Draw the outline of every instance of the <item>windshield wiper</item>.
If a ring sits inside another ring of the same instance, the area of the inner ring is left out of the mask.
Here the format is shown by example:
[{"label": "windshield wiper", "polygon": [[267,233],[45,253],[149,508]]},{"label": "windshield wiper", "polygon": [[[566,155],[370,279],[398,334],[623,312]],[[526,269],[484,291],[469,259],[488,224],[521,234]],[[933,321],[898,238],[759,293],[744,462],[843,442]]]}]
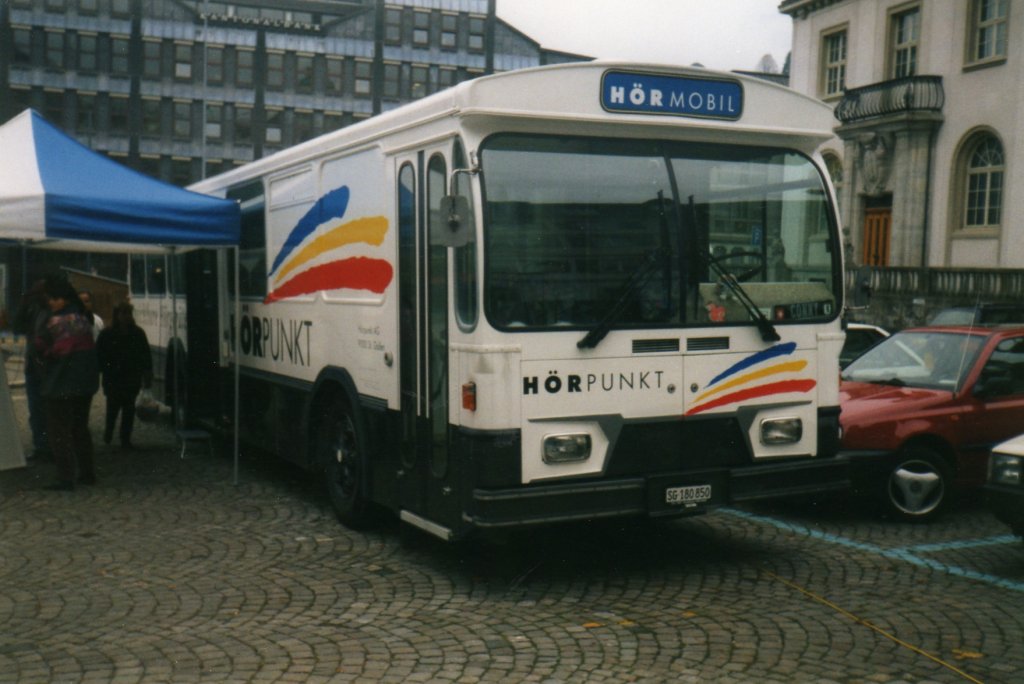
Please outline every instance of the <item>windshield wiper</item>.
[{"label": "windshield wiper", "polygon": [[[722,286],[728,290],[741,304],[755,323],[764,342],[775,342],[781,340],[780,336],[772,323],[759,309],[742,286],[738,278],[714,259],[701,250],[697,251],[706,267],[714,272]],[[692,224],[695,228],[698,225],[694,197],[690,194],[688,201]]]},{"label": "windshield wiper", "polygon": [[667,258],[668,254],[666,250],[659,246],[648,253],[623,286],[622,290],[609,310],[587,334],[577,342],[577,347],[581,349],[596,347],[610,331],[611,327],[620,317],[627,307],[633,294],[644,286],[662,259]]},{"label": "windshield wiper", "polygon": [[900,387],[904,387],[908,384],[905,381],[897,377],[890,377],[890,378],[868,381],[874,384],[886,385]]}]

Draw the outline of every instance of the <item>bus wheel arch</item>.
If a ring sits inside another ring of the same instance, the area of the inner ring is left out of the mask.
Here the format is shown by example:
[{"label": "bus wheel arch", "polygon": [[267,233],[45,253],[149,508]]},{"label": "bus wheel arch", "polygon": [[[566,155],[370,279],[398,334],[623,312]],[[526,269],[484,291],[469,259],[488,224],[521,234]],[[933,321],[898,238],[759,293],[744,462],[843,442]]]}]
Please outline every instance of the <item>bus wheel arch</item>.
[{"label": "bus wheel arch", "polygon": [[360,408],[354,383],[344,370],[335,370],[318,379],[311,399],[308,442],[310,446],[309,461],[314,471],[323,475],[330,500],[337,517],[345,526],[355,529],[365,529],[375,522],[374,508],[369,497],[370,488],[369,477],[370,444],[364,415]]}]

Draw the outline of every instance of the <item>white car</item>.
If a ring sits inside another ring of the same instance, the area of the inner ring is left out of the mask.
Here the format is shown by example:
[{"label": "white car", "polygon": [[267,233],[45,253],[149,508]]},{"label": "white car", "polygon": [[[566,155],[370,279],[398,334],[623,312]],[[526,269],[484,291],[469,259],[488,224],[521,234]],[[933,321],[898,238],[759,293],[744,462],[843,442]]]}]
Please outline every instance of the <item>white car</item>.
[{"label": "white car", "polygon": [[999,520],[1010,526],[1014,534],[1024,538],[1024,435],[1020,435],[994,446],[990,455],[988,470],[988,480],[984,487],[986,504]]},{"label": "white car", "polygon": [[850,363],[883,339],[889,336],[889,332],[880,327],[868,324],[851,322],[846,325],[846,339],[840,353],[840,368],[844,368]]}]

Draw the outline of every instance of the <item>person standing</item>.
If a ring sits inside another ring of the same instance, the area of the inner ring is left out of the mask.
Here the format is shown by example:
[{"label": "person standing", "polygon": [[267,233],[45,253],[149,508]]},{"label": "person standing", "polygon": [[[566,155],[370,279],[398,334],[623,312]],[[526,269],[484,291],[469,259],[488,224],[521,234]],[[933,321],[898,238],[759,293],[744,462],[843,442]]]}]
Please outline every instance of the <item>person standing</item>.
[{"label": "person standing", "polygon": [[102,318],[94,312],[91,291],[87,290],[81,290],[78,294],[80,302],[81,302],[86,316],[90,321],[92,325],[92,332],[94,340],[98,339],[100,333],[104,327],[104,322]]},{"label": "person standing", "polygon": [[122,449],[132,448],[131,437],[134,423],[136,398],[142,387],[149,387],[152,379],[152,363],[149,344],[145,333],[134,321],[132,304],[123,301],[114,308],[112,325],[103,329],[97,341],[97,350],[103,390],[106,397],[106,418],[104,434],[104,443],[111,444],[119,412],[122,416],[119,435]]},{"label": "person standing", "polygon": [[45,289],[45,281],[41,279],[36,281],[24,297],[15,318],[15,331],[25,336],[24,371],[26,394],[33,448],[29,459],[41,459],[49,457],[50,453],[48,442],[45,403],[40,394],[42,380],[43,364],[36,350],[34,341],[43,331],[50,314]]},{"label": "person standing", "polygon": [[76,483],[94,484],[96,480],[93,462],[93,449],[89,426],[89,414],[92,397],[98,389],[99,379],[97,356],[90,323],[84,314],[76,290],[66,278],[52,276],[46,280],[45,289],[51,314],[42,332],[35,340],[36,350],[43,363],[41,394],[46,403],[48,435],[57,469],[57,480],[48,489],[73,491]]}]

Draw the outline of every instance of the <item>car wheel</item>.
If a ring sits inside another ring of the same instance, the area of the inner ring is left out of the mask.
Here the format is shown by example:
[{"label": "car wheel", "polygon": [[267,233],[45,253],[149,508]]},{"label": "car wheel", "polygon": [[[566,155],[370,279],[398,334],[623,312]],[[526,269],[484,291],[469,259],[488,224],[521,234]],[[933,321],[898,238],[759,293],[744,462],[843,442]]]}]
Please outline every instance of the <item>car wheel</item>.
[{"label": "car wheel", "polygon": [[328,403],[318,424],[317,440],[320,462],[324,464],[324,470],[328,492],[333,508],[338,518],[345,526],[355,529],[363,529],[372,524],[371,507],[365,493],[365,451],[355,418],[345,402],[337,398]]},{"label": "car wheel", "polygon": [[923,522],[933,519],[941,512],[949,498],[949,469],[942,457],[932,450],[921,447],[912,447],[901,451],[887,472],[884,485],[884,502],[890,514],[903,520]]}]

